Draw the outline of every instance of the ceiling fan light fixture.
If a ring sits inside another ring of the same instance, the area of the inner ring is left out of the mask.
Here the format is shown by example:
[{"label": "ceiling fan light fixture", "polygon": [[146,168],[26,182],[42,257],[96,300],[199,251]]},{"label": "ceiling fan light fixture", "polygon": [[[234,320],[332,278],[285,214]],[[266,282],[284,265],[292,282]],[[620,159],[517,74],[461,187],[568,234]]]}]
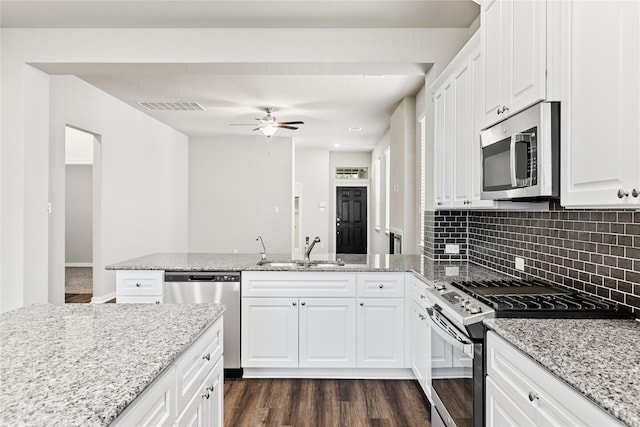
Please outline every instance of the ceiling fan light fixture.
[{"label": "ceiling fan light fixture", "polygon": [[273,124],[267,124],[269,125],[262,126],[261,125],[260,130],[265,136],[270,137],[276,133],[277,129],[277,125]]}]

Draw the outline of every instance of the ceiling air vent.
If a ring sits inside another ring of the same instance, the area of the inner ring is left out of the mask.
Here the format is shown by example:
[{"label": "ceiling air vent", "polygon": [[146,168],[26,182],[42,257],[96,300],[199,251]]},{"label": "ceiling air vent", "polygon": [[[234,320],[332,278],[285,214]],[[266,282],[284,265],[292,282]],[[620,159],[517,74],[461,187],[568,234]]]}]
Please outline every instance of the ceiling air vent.
[{"label": "ceiling air vent", "polygon": [[196,102],[137,102],[137,104],[141,106],[148,111],[204,111],[205,109],[200,105]]}]

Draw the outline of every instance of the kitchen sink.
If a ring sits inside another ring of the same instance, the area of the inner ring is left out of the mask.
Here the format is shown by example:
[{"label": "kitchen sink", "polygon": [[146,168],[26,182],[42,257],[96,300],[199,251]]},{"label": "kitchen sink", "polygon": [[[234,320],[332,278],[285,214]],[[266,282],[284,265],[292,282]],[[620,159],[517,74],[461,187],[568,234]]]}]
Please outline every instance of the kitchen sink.
[{"label": "kitchen sink", "polygon": [[309,261],[297,260],[277,261],[261,260],[256,264],[259,266],[277,268],[328,268],[341,267],[345,265],[344,261],[339,260],[335,261]]}]

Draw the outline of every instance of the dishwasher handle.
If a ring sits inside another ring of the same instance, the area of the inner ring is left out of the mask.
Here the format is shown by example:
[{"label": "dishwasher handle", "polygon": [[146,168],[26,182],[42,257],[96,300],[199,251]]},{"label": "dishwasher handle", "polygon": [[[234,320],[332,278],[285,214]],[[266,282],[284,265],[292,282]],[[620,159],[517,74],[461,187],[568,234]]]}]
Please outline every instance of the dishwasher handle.
[{"label": "dishwasher handle", "polygon": [[240,272],[176,272],[167,271],[165,273],[164,282],[213,282],[217,283],[222,282],[240,282]]}]

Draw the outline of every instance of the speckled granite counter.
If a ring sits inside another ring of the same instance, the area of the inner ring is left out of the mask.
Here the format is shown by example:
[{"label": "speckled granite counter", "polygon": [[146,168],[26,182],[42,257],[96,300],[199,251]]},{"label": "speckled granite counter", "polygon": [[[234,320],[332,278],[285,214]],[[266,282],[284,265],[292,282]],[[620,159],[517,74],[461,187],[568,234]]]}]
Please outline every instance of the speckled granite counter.
[{"label": "speckled granite counter", "polygon": [[0,314],[0,425],[59,425],[64,426],[83,425],[108,425],[225,310],[221,304],[175,305],[109,304],[67,304],[63,305],[35,305]]},{"label": "speckled granite counter", "polygon": [[[380,254],[352,255],[337,255],[347,265],[339,267],[330,267],[314,268],[314,271],[340,271],[363,272],[379,271],[412,272],[418,273],[430,282],[464,280],[477,280],[503,278],[508,276],[468,262],[454,262],[434,261],[419,255],[392,255]],[[305,267],[283,267],[257,266],[261,256],[257,254],[180,253],[156,253],[110,265],[105,268],[112,270],[155,270],[178,271],[310,271]],[[274,261],[285,261],[291,259],[290,255],[281,254],[269,255],[268,259]],[[322,259],[321,255],[311,259]]]},{"label": "speckled granite counter", "polygon": [[640,335],[640,322],[634,320],[548,319],[485,319],[485,324],[572,387],[623,422],[633,427],[640,427]]}]

